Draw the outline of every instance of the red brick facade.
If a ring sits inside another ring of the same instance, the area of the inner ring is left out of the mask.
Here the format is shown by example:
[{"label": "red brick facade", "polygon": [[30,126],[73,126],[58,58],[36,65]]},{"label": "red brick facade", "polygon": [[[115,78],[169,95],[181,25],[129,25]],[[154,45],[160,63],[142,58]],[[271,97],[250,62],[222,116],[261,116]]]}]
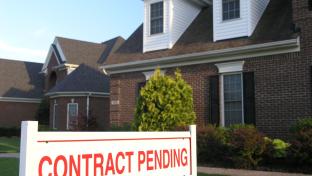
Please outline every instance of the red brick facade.
[{"label": "red brick facade", "polygon": [[[86,117],[87,111],[87,97],[58,97],[56,98],[50,98],[50,125],[51,129],[53,127],[54,109],[54,104],[57,104],[55,111],[55,128],[58,130],[66,130],[67,128],[67,107],[68,103],[78,103],[78,115],[82,117]],[[92,117],[96,119],[98,127],[101,129],[107,129],[109,125],[109,98],[99,97],[90,97],[89,102],[89,117]]]},{"label": "red brick facade", "polygon": [[33,120],[35,120],[35,115],[39,107],[39,104],[37,103],[27,103],[7,102],[0,102],[1,111],[0,116],[0,127],[20,127],[22,121]]},{"label": "red brick facade", "polygon": [[[300,38],[301,46],[301,51],[297,53],[282,54],[278,55],[243,59],[245,62],[243,72],[254,72],[255,78],[255,92],[256,124],[259,129],[265,133],[272,136],[284,137],[288,134],[290,126],[295,123],[298,119],[312,116],[312,86],[311,82],[312,50],[312,11],[308,11],[308,0],[293,0],[294,21],[301,30]],[[117,74],[111,75],[111,98],[110,113],[111,123],[118,124],[129,122],[133,119],[135,107],[137,87],[138,83],[145,80],[144,75],[140,72],[131,73]],[[180,67],[184,78],[193,88],[194,107],[196,112],[198,125],[204,125],[208,123],[209,115],[209,76],[218,74],[218,70],[214,63]],[[175,68],[166,69],[166,74],[172,74]]]}]

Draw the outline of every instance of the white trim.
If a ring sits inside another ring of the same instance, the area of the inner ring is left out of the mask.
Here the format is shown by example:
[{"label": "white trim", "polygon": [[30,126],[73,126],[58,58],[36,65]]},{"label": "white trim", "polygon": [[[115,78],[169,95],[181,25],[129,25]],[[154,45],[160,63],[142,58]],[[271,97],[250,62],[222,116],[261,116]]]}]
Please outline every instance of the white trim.
[{"label": "white trim", "polygon": [[219,83],[220,88],[219,92],[220,90],[220,125],[223,127],[225,127],[225,116],[224,109],[225,111],[224,96],[224,76],[229,75],[235,75],[240,74],[241,78],[241,91],[242,113],[242,124],[245,124],[244,111],[244,95],[243,78],[243,72],[233,72],[229,73],[224,73],[220,74],[220,83]]},{"label": "white trim", "polygon": [[135,61],[126,63],[106,65],[99,67],[104,70],[109,74],[113,74],[133,72],[139,71],[152,70],[158,68],[166,68],[183,66],[210,63],[229,61],[239,60],[245,58],[250,58],[264,56],[296,52],[300,52],[300,36],[295,39],[285,40],[281,41],[266,43],[245,46],[218,50],[208,51],[195,53],[159,58],[140,61]]},{"label": "white trim", "polygon": [[[155,70],[153,71],[143,72],[143,73],[145,76],[146,81],[147,81],[152,77],[155,72]],[[160,71],[161,75],[165,75],[166,71],[167,70],[162,70]]]},{"label": "white trim", "polygon": [[56,127],[56,123],[55,125],[56,119],[56,109],[58,105],[57,103],[56,105],[56,99],[53,105],[53,117],[52,128],[55,129]]},{"label": "white trim", "polygon": [[218,67],[219,73],[224,73],[235,72],[239,72],[243,71],[243,66],[245,62],[243,61],[239,61],[237,62],[231,62],[216,64],[214,64]]},{"label": "white trim", "polygon": [[0,97],[0,102],[11,102],[26,103],[40,103],[41,101],[41,99],[29,98],[23,98],[7,97]]},{"label": "white trim", "polygon": [[45,94],[45,96],[49,96],[50,98],[63,97],[82,97],[86,96],[99,97],[109,97],[110,94],[109,93],[95,92],[51,92],[53,93],[49,93]]},{"label": "white trim", "polygon": [[56,59],[58,64],[60,64],[59,59],[62,59],[60,58],[56,58],[58,57],[57,54],[56,54],[54,49],[52,45],[54,44],[54,46],[57,42],[57,41],[55,37],[54,41],[50,46],[48,54],[46,58],[43,66],[41,72],[43,73],[47,73],[47,68],[49,63],[51,59],[52,53],[55,55]]},{"label": "white trim", "polygon": [[77,103],[70,102],[72,103],[67,103],[67,124],[66,129],[69,130],[69,105],[77,105],[77,119],[79,115],[79,104]]},{"label": "white trim", "polygon": [[67,60],[64,54],[60,44],[58,40],[58,38],[55,39],[56,42],[54,43],[58,51],[63,62],[66,62]]}]

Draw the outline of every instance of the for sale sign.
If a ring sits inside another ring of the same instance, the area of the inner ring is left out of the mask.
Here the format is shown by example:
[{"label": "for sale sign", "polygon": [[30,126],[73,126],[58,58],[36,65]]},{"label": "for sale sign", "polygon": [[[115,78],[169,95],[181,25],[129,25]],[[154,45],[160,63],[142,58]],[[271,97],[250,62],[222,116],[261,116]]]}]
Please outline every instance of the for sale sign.
[{"label": "for sale sign", "polygon": [[197,175],[196,150],[196,126],[190,126],[190,131],[180,132],[38,132],[38,122],[22,122],[22,130],[20,162],[20,176],[52,176],[56,175],[61,176],[102,176],[117,175],[154,176],[165,175],[176,176]]}]

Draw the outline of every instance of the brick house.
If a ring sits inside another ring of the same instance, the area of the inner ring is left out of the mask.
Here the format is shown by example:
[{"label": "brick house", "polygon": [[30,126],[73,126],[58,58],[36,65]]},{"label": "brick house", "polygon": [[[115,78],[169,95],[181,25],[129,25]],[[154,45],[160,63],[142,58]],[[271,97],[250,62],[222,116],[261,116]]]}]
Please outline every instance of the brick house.
[{"label": "brick house", "polygon": [[120,37],[115,38],[102,43],[94,43],[58,37],[56,37],[50,48],[48,55],[44,64],[35,63],[0,59],[0,107],[1,111],[0,116],[0,127],[19,127],[22,120],[35,120],[35,116],[38,110],[40,103],[43,98],[47,98],[50,103],[50,127],[60,130],[70,130],[72,122],[76,122],[78,118],[95,118],[99,129],[106,129],[109,125],[109,77],[99,70],[99,66],[103,64],[107,58],[113,52],[125,41]]},{"label": "brick house", "polygon": [[105,62],[106,58],[120,46],[124,40],[120,37],[118,37],[102,43],[94,43],[58,37],[56,37],[50,48],[47,58],[42,68],[42,72],[45,76],[45,96],[49,99],[50,105],[50,127],[60,130],[71,130],[74,123],[74,126],[80,118],[87,119],[96,118],[97,126],[101,129],[106,129],[109,125],[109,77],[99,70],[99,66]]},{"label": "brick house", "polygon": [[290,126],[295,123],[298,119],[312,116],[311,72],[312,60],[312,0],[154,0],[144,0],[144,22],[113,54],[109,56],[102,68],[110,75],[110,121],[114,124],[120,124],[130,122],[133,118],[138,89],[142,83],[147,81],[155,68],[160,67],[165,74],[172,75],[176,68],[180,68],[184,78],[193,88],[194,105],[197,118],[197,124],[202,127],[210,123],[225,126],[233,124],[253,124],[264,133],[272,136],[283,137],[287,136]]},{"label": "brick house", "polygon": [[4,59],[0,59],[0,111],[1,109],[0,118],[0,127],[15,127],[19,126],[21,121],[26,120],[34,120],[37,111],[41,100],[43,96],[43,87],[44,79],[43,75],[39,73],[43,64],[37,63],[9,60]]}]

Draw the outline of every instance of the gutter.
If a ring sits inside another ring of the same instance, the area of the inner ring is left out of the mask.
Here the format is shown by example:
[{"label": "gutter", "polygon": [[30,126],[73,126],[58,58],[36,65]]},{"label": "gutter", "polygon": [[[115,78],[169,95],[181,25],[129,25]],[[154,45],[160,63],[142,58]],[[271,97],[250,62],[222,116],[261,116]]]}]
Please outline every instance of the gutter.
[{"label": "gutter", "polygon": [[46,93],[45,96],[47,96],[51,98],[64,97],[82,97],[86,96],[91,97],[89,96],[96,97],[109,97],[109,93],[97,92],[54,92],[50,93]]},{"label": "gutter", "polygon": [[300,52],[300,37],[293,39],[285,40],[281,41],[258,44],[239,47],[217,50],[186,54],[176,56],[172,56],[153,59],[118,64],[106,65],[99,67],[105,72],[111,75],[112,74],[125,73],[138,71],[142,71],[153,70],[158,67],[159,68],[167,68],[209,63],[223,62],[242,59],[247,58],[251,58],[255,57],[273,55],[287,53],[296,52]]},{"label": "gutter", "polygon": [[24,103],[40,103],[41,101],[41,99],[31,98],[23,98],[7,97],[0,97],[0,102],[9,102]]}]

